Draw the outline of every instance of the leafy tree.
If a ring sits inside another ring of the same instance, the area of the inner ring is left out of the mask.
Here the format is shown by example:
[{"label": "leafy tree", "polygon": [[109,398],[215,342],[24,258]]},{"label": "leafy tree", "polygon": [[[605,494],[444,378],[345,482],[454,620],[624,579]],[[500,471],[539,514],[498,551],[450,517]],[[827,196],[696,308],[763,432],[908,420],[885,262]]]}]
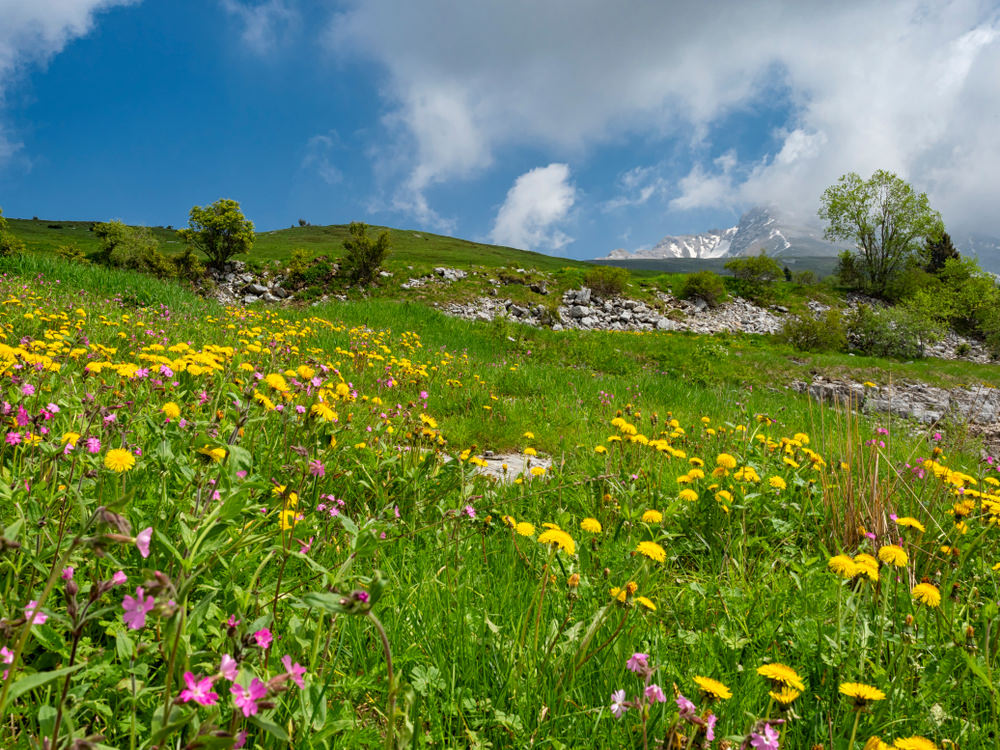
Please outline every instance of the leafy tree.
[{"label": "leafy tree", "polygon": [[8,225],[6,220],[2,214],[2,209],[0,209],[0,257],[6,257],[19,255],[25,252],[25,246],[23,242],[7,230]]},{"label": "leafy tree", "polygon": [[924,268],[928,273],[937,274],[943,270],[948,260],[958,260],[962,257],[953,244],[951,237],[947,232],[943,232],[939,239],[929,238],[924,249]]},{"label": "leafy tree", "polygon": [[353,222],[349,226],[350,237],[344,241],[345,255],[342,262],[342,269],[346,275],[352,282],[366,285],[373,281],[383,262],[390,252],[390,237],[388,231],[381,232],[376,239],[370,238],[367,233],[368,227],[365,223]]},{"label": "leafy tree", "polygon": [[768,303],[772,297],[774,282],[783,276],[781,266],[763,251],[759,255],[732,259],[725,264],[725,268],[734,274],[736,291],[742,296],[758,303]]},{"label": "leafy tree", "polygon": [[905,270],[915,263],[925,240],[940,238],[943,231],[943,224],[939,213],[931,209],[926,193],[916,193],[910,185],[894,174],[884,170],[878,170],[866,181],[853,172],[841,177],[836,185],[828,187],[822,195],[819,216],[828,222],[825,234],[828,239],[854,241],[857,251],[841,255],[842,280],[849,284],[879,297],[891,297],[894,285]]},{"label": "leafy tree", "polygon": [[210,265],[220,268],[231,258],[236,255],[250,252],[255,241],[254,224],[241,213],[239,202],[229,199],[220,199],[205,207],[193,206],[189,214],[189,227],[179,230],[178,234],[182,240],[205,254],[208,258]]}]

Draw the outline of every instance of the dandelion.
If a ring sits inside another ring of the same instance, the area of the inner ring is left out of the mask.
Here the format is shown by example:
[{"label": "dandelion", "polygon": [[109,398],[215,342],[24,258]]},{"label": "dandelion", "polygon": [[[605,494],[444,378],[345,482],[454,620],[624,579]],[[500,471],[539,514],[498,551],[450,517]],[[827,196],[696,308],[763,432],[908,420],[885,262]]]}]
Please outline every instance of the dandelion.
[{"label": "dandelion", "polygon": [[690,488],[686,488],[681,490],[678,494],[678,498],[683,501],[690,502],[695,502],[698,498],[698,492]]},{"label": "dandelion", "polygon": [[731,698],[732,694],[729,688],[721,682],[708,677],[695,675],[693,679],[707,698],[725,700]]},{"label": "dandelion", "polygon": [[217,693],[211,691],[212,684],[215,680],[215,676],[208,677],[198,680],[192,672],[185,672],[183,678],[187,687],[180,692],[179,699],[183,702],[193,701],[203,706],[208,706],[216,704],[219,697]]},{"label": "dandelion", "polygon": [[937,587],[929,583],[918,583],[911,591],[911,595],[915,600],[932,608],[940,607],[941,599],[941,594]]},{"label": "dandelion", "polygon": [[786,490],[787,486],[785,481],[782,477],[778,476],[773,476],[768,479],[769,486],[780,491]]},{"label": "dandelion", "polygon": [[519,522],[514,527],[514,531],[521,536],[532,537],[535,533],[535,527],[531,523],[525,522]]},{"label": "dandelion", "polygon": [[640,520],[645,523],[652,523],[654,524],[662,522],[664,516],[659,511],[650,509],[644,512]]},{"label": "dandelion", "polygon": [[893,746],[899,750],[938,750],[937,745],[932,741],[920,736],[912,736],[907,738],[899,738],[894,741]]},{"label": "dandelion", "polygon": [[146,623],[146,616],[155,607],[155,599],[151,596],[145,596],[144,587],[140,586],[136,588],[136,596],[125,595],[123,599],[122,606],[124,610],[123,619],[125,625],[131,629],[136,630],[143,628]]},{"label": "dandelion", "polygon": [[878,561],[870,555],[863,553],[855,556],[854,562],[857,567],[859,574],[867,576],[872,581],[879,581]]},{"label": "dandelion", "polygon": [[828,562],[829,569],[837,575],[843,578],[848,579],[853,578],[861,572],[855,562],[848,555],[837,555],[830,558]]},{"label": "dandelion", "polygon": [[863,748],[863,750],[891,750],[890,746],[884,742],[877,736],[873,736],[868,739]]},{"label": "dandelion", "polygon": [[562,549],[569,555],[575,554],[575,542],[567,533],[558,529],[548,529],[539,536],[537,541],[541,544],[552,544],[554,548]]},{"label": "dandelion", "polygon": [[731,455],[726,453],[722,453],[717,456],[716,461],[717,466],[727,470],[735,469],[737,465],[737,460]]},{"label": "dandelion", "polygon": [[900,547],[896,545],[885,545],[878,550],[878,558],[883,562],[898,567],[906,567],[908,560],[907,553]]},{"label": "dandelion", "polygon": [[862,683],[857,683],[849,682],[840,684],[839,688],[839,692],[853,700],[855,707],[862,708],[872,702],[883,700],[887,697],[884,692],[872,686]]},{"label": "dandelion", "polygon": [[657,543],[649,541],[642,541],[637,546],[635,552],[643,555],[648,558],[661,563],[665,562],[666,556],[665,550]]},{"label": "dandelion", "polygon": [[530,475],[537,477],[544,475],[546,470],[544,467],[539,466],[535,466],[530,469]]},{"label": "dandelion", "polygon": [[106,455],[104,461],[104,467],[118,473],[126,472],[132,469],[136,462],[135,456],[129,451],[122,449],[112,449]]},{"label": "dandelion", "polygon": [[760,675],[771,681],[775,686],[780,685],[791,687],[801,691],[805,689],[804,683],[801,678],[794,669],[783,664],[776,662],[759,666],[756,672]]},{"label": "dandelion", "polygon": [[895,519],[896,524],[903,528],[912,528],[922,533],[926,530],[923,524],[911,517],[899,517]]},{"label": "dandelion", "polygon": [[801,695],[801,691],[786,686],[777,691],[769,691],[769,696],[774,700],[783,705],[789,705],[797,699]]},{"label": "dandelion", "polygon": [[200,454],[205,456],[213,462],[218,463],[222,462],[225,458],[227,454],[227,450],[220,446],[212,447],[206,445],[196,451]]},{"label": "dandelion", "polygon": [[175,420],[179,417],[181,412],[180,408],[176,403],[171,401],[164,404],[160,411],[169,419]]},{"label": "dandelion", "polygon": [[582,520],[580,526],[581,530],[590,533],[598,534],[602,532],[602,526],[598,520],[589,517]]},{"label": "dandelion", "polygon": [[258,713],[258,707],[257,702],[266,696],[268,687],[255,676],[248,687],[243,687],[234,683],[230,689],[233,696],[234,705],[242,711],[244,717],[249,717]]}]

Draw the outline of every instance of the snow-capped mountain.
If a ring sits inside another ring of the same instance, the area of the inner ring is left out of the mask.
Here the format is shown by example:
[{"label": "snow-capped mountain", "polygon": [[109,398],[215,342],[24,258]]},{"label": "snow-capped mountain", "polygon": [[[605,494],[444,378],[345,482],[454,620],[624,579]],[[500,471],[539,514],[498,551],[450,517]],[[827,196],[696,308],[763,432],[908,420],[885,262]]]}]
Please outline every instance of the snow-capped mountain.
[{"label": "snow-capped mountain", "polygon": [[601,260],[657,259],[682,258],[716,258],[759,254],[764,249],[771,256],[835,256],[842,248],[824,240],[821,228],[796,225],[787,220],[779,219],[777,211],[772,208],[756,207],[745,213],[736,226],[721,230],[715,229],[700,234],[663,237],[654,247],[631,252],[618,248]]}]

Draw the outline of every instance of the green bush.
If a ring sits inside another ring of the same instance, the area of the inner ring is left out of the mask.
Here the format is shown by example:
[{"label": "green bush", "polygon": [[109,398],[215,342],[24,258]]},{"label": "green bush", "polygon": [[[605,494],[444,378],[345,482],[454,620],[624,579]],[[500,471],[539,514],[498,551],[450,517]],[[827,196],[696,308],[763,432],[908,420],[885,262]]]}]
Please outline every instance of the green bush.
[{"label": "green bush", "polygon": [[79,247],[74,244],[66,244],[58,247],[55,252],[60,257],[67,260],[78,263],[85,263],[89,262],[85,254]]},{"label": "green bush", "polygon": [[378,273],[385,259],[390,252],[390,237],[388,231],[384,231],[374,240],[367,235],[367,225],[359,222],[352,222],[349,226],[350,237],[343,243],[346,251],[341,268],[348,279],[353,283],[364,285],[370,284]]},{"label": "green bush", "polygon": [[626,288],[630,275],[626,269],[613,266],[597,266],[587,271],[584,278],[585,285],[598,297],[605,298],[621,296]]},{"label": "green bush", "polygon": [[792,280],[795,285],[802,286],[816,286],[819,282],[819,277],[811,270],[805,270],[794,272]]},{"label": "green bush", "polygon": [[301,248],[297,248],[292,250],[290,258],[286,265],[285,270],[288,276],[293,282],[298,281],[310,266],[310,257],[307,250]]},{"label": "green bush", "polygon": [[706,270],[686,275],[681,283],[678,293],[679,298],[688,300],[701,299],[710,307],[715,307],[726,298],[725,288],[723,280],[718,274]]},{"label": "green bush", "polygon": [[819,319],[810,315],[788,317],[779,335],[779,339],[800,351],[817,352],[844,351],[847,347],[847,333],[839,310],[829,309]]},{"label": "green bush", "polygon": [[762,251],[759,255],[737,258],[729,261],[725,264],[725,268],[734,274],[734,288],[740,296],[760,304],[768,304],[773,301],[774,291],[774,284],[782,275],[782,268],[777,262]]},{"label": "green bush", "polygon": [[905,306],[874,308],[861,304],[847,319],[847,334],[850,345],[864,355],[905,359],[923,358],[926,344],[940,340],[942,330],[940,325]]},{"label": "green bush", "polygon": [[154,275],[161,278],[173,278],[176,274],[176,267],[158,249],[158,242],[147,227],[130,227],[117,219],[110,222],[95,224],[93,230],[100,240],[100,248],[90,257],[94,261],[106,266],[134,270]]},{"label": "green bush", "polygon": [[170,259],[173,266],[173,273],[178,278],[190,281],[196,281],[202,278],[205,273],[205,266],[189,246],[182,253]]},{"label": "green bush", "polygon": [[0,209],[0,257],[11,257],[18,256],[24,253],[26,248],[23,242],[12,234],[7,231],[7,223]]}]

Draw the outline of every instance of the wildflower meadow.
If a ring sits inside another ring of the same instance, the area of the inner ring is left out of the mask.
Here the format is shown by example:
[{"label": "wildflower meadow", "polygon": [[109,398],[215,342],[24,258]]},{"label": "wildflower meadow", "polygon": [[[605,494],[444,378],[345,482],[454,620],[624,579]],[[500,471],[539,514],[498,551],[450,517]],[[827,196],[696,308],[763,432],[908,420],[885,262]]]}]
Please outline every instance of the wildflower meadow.
[{"label": "wildflower meadow", "polygon": [[[715,389],[626,362],[613,349],[630,334],[605,334],[599,345],[608,367],[566,364],[551,350],[531,349],[505,332],[387,304],[379,320],[362,302],[282,311],[222,307],[194,298],[134,299],[40,275],[9,273],[0,280],[0,586],[0,746],[7,748],[573,747],[910,749],[1000,747],[997,690],[1000,473],[992,455],[950,444],[950,435],[808,406],[798,395]],[[566,347],[597,340],[567,333]],[[721,355],[703,350],[704,368]]]}]

